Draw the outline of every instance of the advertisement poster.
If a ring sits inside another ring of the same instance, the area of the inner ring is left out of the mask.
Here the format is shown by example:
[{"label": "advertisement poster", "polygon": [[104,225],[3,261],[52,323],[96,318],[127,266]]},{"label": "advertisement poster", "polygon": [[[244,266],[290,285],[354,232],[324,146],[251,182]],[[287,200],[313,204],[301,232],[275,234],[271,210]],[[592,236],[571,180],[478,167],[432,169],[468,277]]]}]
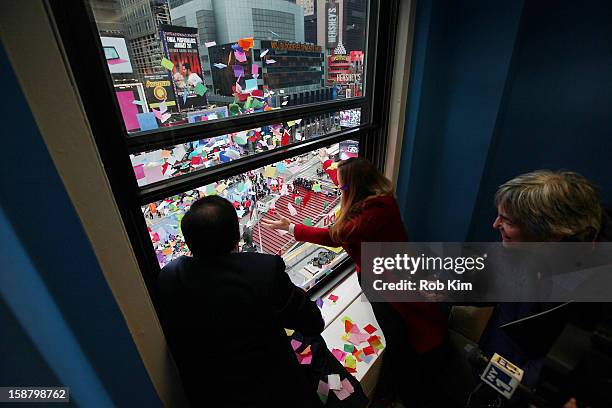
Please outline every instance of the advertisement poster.
[{"label": "advertisement poster", "polygon": [[161,103],[165,101],[169,112],[177,112],[178,108],[175,97],[174,88],[171,79],[169,75],[151,75],[149,76],[145,75],[144,87],[145,91],[146,99],[150,108],[155,109],[159,109]]},{"label": "advertisement poster", "polygon": [[360,125],[361,117],[361,113],[360,109],[349,109],[351,110],[340,111],[340,127],[355,127]]},{"label": "advertisement poster", "polygon": [[111,74],[129,73],[133,73],[133,69],[130,60],[125,39],[120,37],[100,37],[102,44],[108,68]]},{"label": "advertisement poster", "polygon": [[129,84],[114,85],[115,93],[126,129],[129,132],[140,130],[140,125],[138,121],[138,115],[149,111],[146,102],[142,103],[145,97],[145,93],[141,83],[133,83]]},{"label": "advertisement poster", "polygon": [[359,142],[355,140],[347,140],[339,142],[339,156],[340,160],[346,160],[350,158],[358,157],[359,149]]},{"label": "advertisement poster", "polygon": [[[212,69],[212,74],[215,91],[219,94],[225,96],[232,96],[234,92],[232,88],[237,81],[243,89],[247,88],[246,80],[253,79],[252,70],[253,61],[250,50],[244,54],[245,59],[241,62],[236,59],[232,44],[225,44],[208,48],[210,59],[215,62],[222,62],[227,65],[227,68],[221,69],[216,68]],[[268,55],[274,53],[271,49]],[[262,47],[264,47],[263,42],[262,40]]]},{"label": "advertisement poster", "polygon": [[165,25],[160,25],[160,31],[165,57],[174,64],[170,72],[179,111],[190,109],[205,107],[207,106],[207,90],[203,82],[203,77],[198,47],[198,36],[196,28]]},{"label": "advertisement poster", "polygon": [[335,48],[338,44],[339,28],[339,8],[337,2],[327,2],[326,5],[326,48],[331,49]]}]

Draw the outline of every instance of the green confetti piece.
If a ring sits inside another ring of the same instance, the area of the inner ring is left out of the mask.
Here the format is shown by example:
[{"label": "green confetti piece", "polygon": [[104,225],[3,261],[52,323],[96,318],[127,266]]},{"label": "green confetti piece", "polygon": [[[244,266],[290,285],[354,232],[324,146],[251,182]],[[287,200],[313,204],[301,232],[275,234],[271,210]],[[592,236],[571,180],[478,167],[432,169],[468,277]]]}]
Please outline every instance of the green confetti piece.
[{"label": "green confetti piece", "polygon": [[236,134],[234,137],[234,141],[239,145],[246,145],[247,143],[247,137],[244,135],[240,134]]},{"label": "green confetti piece", "polygon": [[350,354],[348,354],[345,358],[345,367],[356,369],[356,361],[354,357]]},{"label": "green confetti piece", "polygon": [[194,90],[197,95],[202,96],[208,91],[207,87],[202,83],[198,83],[195,87]]},{"label": "green confetti piece", "polygon": [[351,344],[344,344],[344,351],[350,353],[354,352],[355,346]]},{"label": "green confetti piece", "polygon": [[303,224],[307,226],[313,226],[314,224],[312,220],[313,219],[307,218],[306,218],[303,220]]},{"label": "green confetti piece", "polygon": [[207,196],[210,195],[216,195],[217,192],[216,192],[214,183],[210,184],[205,187],[205,193]]},{"label": "green confetti piece", "polygon": [[323,404],[325,405],[328,399],[328,395],[323,394],[318,392],[319,393],[317,393],[322,403]]},{"label": "green confetti piece", "polygon": [[324,210],[328,208],[329,206],[329,202],[324,202],[323,207]]},{"label": "green confetti piece", "polygon": [[251,107],[255,109],[260,109],[264,107],[264,103],[258,99],[256,98],[252,98]]},{"label": "green confetti piece", "polygon": [[228,106],[229,110],[231,116],[235,116],[240,114],[241,111],[240,107],[237,103],[233,103]]},{"label": "green confetti piece", "polygon": [[162,58],[160,65],[168,70],[172,70],[174,68],[174,64],[169,60],[165,58]]},{"label": "green confetti piece", "polygon": [[178,222],[178,229],[180,234],[182,235],[181,221],[184,216],[184,213],[176,215],[176,218]]}]

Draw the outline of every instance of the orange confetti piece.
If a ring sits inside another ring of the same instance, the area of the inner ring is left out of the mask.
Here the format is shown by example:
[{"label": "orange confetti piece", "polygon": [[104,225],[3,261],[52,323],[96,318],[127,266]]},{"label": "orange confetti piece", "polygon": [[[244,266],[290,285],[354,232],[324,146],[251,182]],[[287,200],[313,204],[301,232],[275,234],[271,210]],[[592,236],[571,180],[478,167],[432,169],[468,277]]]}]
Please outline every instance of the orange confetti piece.
[{"label": "orange confetti piece", "polygon": [[249,37],[247,38],[243,38],[238,41],[238,44],[245,52],[252,48],[253,48],[254,42],[253,37]]}]

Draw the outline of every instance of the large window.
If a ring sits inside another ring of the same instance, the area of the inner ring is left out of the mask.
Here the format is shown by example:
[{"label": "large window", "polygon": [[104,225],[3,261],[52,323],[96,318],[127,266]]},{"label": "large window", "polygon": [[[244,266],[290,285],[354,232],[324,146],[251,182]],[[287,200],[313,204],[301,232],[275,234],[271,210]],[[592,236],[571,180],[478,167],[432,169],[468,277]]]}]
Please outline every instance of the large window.
[{"label": "large window", "polygon": [[295,242],[292,236],[265,228],[260,221],[265,216],[285,215],[296,222],[324,228],[331,226],[341,208],[334,170],[340,160],[360,155],[368,158],[381,168],[384,163],[385,125],[392,54],[386,52],[393,43],[392,21],[398,3],[360,0],[297,2],[283,0],[167,1],[159,0],[92,0],[75,8],[63,2],[51,3],[82,100],[114,193],[149,288],[163,266],[180,256],[190,256],[180,229],[180,220],[196,199],[213,194],[222,196],[233,204],[240,222],[240,250],[281,255],[292,281],[308,291],[350,262],[341,248],[330,248]]},{"label": "large window", "polygon": [[[285,0],[242,0],[167,2],[162,0],[114,1],[90,0],[96,26],[105,49],[110,49],[107,44],[115,45],[117,51],[107,61],[113,84],[144,89],[144,94],[116,94],[127,134],[133,135],[179,127],[194,123],[190,118],[190,112],[227,107],[227,116],[203,117],[198,120],[218,120],[229,117],[285,109],[289,107],[363,96],[368,0],[316,1],[317,31],[305,30],[304,23],[312,7]],[[121,21],[122,28],[108,27],[108,20]]]}]

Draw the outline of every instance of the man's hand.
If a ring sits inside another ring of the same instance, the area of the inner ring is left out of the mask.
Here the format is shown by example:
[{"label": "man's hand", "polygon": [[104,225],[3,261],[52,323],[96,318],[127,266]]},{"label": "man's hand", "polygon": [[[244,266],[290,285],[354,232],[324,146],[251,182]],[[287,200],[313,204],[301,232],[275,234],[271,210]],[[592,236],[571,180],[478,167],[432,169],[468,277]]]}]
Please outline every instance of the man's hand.
[{"label": "man's hand", "polygon": [[268,218],[266,219],[262,219],[262,224],[267,227],[279,230],[289,231],[289,227],[291,223],[291,222],[288,218],[281,216],[280,215],[280,220],[275,220]]}]

